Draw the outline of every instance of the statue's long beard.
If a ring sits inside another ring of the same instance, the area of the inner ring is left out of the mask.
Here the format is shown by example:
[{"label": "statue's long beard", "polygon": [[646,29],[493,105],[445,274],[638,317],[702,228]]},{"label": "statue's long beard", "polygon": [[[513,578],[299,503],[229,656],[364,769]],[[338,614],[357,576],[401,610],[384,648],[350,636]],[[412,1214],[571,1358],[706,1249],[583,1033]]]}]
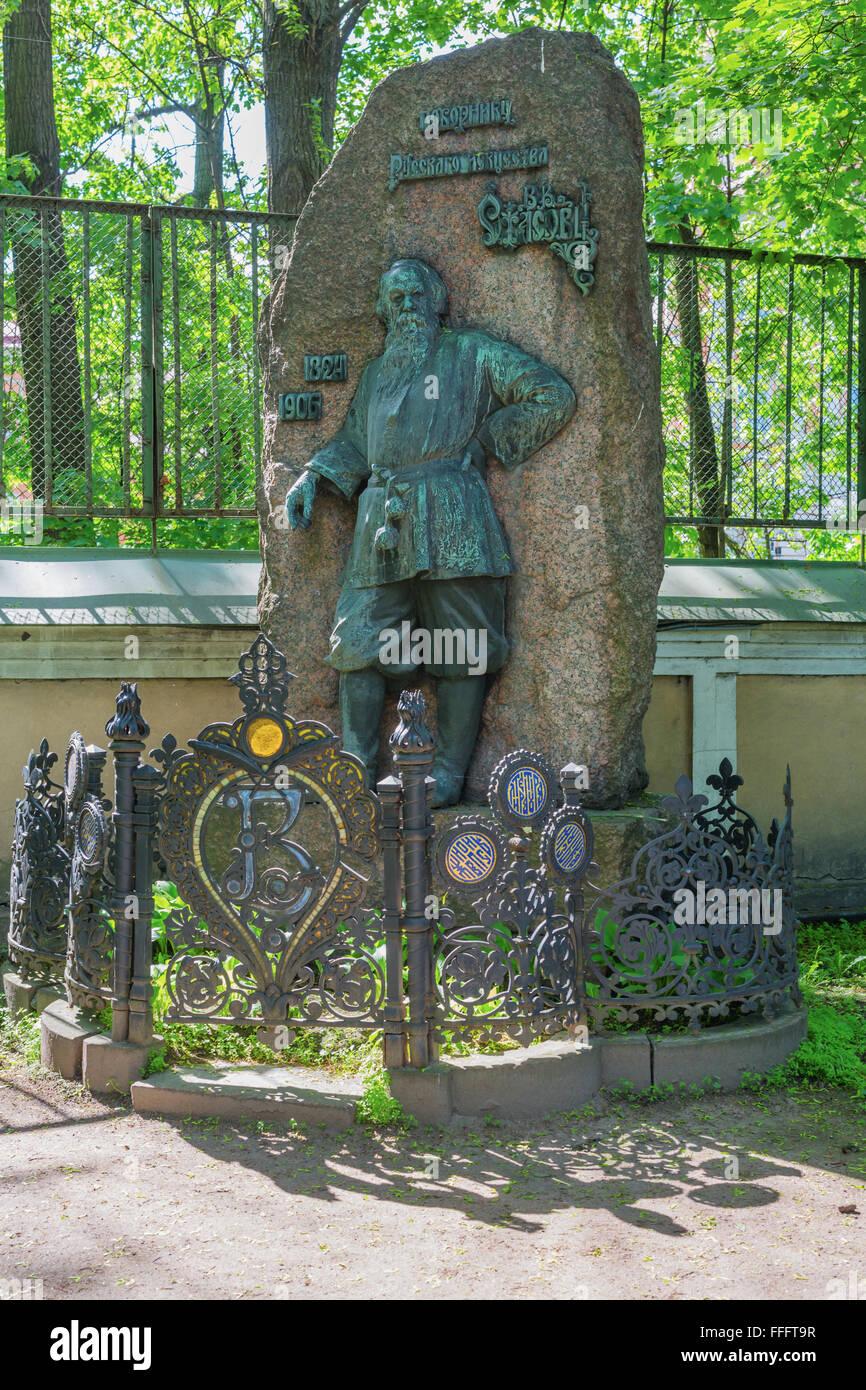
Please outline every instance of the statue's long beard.
[{"label": "statue's long beard", "polygon": [[412,321],[397,322],[388,330],[385,347],[380,363],[377,386],[377,394],[391,396],[405,390],[418,373],[428,358],[439,332],[438,320],[434,319],[422,322]]}]

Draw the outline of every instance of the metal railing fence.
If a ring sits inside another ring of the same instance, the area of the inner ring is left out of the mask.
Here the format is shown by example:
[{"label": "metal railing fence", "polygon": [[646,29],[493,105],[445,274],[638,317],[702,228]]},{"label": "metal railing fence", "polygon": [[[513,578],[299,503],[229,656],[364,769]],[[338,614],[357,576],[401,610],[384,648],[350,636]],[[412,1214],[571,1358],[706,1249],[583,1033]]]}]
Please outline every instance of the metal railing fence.
[{"label": "metal railing fence", "polygon": [[649,243],[655,327],[661,366],[661,406],[666,445],[665,506],[668,521],[688,524],[857,529],[857,500],[866,497],[866,260],[799,255],[786,259],[746,251]]},{"label": "metal railing fence", "polygon": [[[5,196],[0,199],[0,497],[27,489],[51,516],[161,517],[253,517],[262,448],[262,392],[255,334],[262,302],[288,255],[294,218],[271,214],[114,202]],[[866,497],[866,260],[799,255],[785,260],[756,252],[650,243],[649,248],[655,330],[661,365],[661,406],[666,443],[665,508],[669,522],[711,526],[857,528],[857,501]]]},{"label": "metal railing fence", "polygon": [[0,373],[0,494],[23,484],[44,501],[44,513],[57,516],[194,517],[255,515],[255,481],[262,461],[261,386],[256,335],[261,304],[288,252],[294,219],[277,215],[65,199],[7,197],[0,199]]}]

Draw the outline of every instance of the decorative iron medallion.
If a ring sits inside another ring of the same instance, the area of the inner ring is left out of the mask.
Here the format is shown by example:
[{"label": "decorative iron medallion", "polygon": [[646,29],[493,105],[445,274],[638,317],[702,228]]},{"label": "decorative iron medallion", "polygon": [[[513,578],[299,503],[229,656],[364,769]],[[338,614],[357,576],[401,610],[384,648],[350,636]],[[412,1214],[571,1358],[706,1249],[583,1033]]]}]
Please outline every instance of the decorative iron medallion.
[{"label": "decorative iron medallion", "polygon": [[541,755],[522,749],[511,753],[501,760],[492,773],[489,791],[490,806],[503,823],[517,829],[527,826],[539,826],[547,820],[556,805],[557,797],[557,780],[552,768]]},{"label": "decorative iron medallion", "polygon": [[439,876],[451,887],[463,893],[477,894],[490,886],[505,863],[505,846],[500,832],[491,819],[480,816],[465,816],[459,818],[443,829],[437,841],[435,852],[435,863]]},{"label": "decorative iron medallion", "polygon": [[591,822],[580,810],[572,806],[563,806],[553,814],[542,832],[541,853],[543,861],[552,875],[567,883],[574,883],[586,873],[591,863],[594,843]]},{"label": "decorative iron medallion", "polygon": [[76,731],[70,737],[66,753],[64,785],[67,806],[70,812],[76,812],[86,792],[88,772],[88,759],[85,742],[82,735]]},{"label": "decorative iron medallion", "polygon": [[283,724],[268,716],[256,715],[247,721],[241,730],[241,741],[256,759],[267,762],[281,754],[285,750],[288,739],[287,731]]},{"label": "decorative iron medallion", "polygon": [[88,778],[88,757],[84,740],[80,732],[76,731],[71,736],[67,747],[64,778],[65,826],[68,839],[74,842],[76,816],[86,793]]},{"label": "decorative iron medallion", "polygon": [[75,852],[86,869],[92,869],[102,864],[107,843],[108,833],[106,818],[101,806],[96,798],[88,797],[78,815],[75,826]]}]

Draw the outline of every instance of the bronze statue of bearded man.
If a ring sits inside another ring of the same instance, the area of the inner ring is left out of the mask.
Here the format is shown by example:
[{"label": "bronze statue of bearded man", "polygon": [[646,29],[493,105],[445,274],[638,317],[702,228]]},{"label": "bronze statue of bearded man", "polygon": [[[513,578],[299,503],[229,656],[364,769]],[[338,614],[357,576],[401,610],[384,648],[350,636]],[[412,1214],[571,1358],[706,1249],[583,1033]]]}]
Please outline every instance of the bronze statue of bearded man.
[{"label": "bronze statue of bearded man", "polygon": [[[291,528],[308,527],[320,480],[350,501],[360,493],[354,539],[344,573],[327,660],[339,673],[343,746],[363,761],[373,782],[387,678],[407,679],[418,671],[422,653],[426,671],[437,679],[438,744],[432,771],[437,783],[434,806],[458,802],[477,736],[488,675],[502,668],[509,650],[505,634],[505,582],[514,565],[484,479],[489,458],[510,469],[522,464],[566,424],[576,408],[573,390],[560,375],[518,348],[481,330],[443,328],[449,298],[439,274],[421,260],[397,260],[382,276],[376,310],[387,328],[384,352],[366,366],[341,431],[314,456],[287,495],[286,506]],[[427,642],[394,642],[397,631],[422,635]]]}]

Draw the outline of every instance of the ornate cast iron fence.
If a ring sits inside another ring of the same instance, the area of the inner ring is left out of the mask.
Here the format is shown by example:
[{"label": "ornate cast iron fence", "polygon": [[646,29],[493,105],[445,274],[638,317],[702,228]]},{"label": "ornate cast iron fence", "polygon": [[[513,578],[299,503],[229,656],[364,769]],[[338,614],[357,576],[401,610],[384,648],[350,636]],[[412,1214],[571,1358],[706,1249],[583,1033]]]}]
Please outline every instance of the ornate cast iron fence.
[{"label": "ornate cast iron fence", "polygon": [[[436,843],[433,858],[437,885],[471,899],[475,924],[458,926],[454,910],[440,907],[433,945],[437,1037],[442,1038],[479,1031],[488,1039],[502,1032],[527,1044],[535,1037],[585,1025],[581,936],[582,880],[592,860],[593,834],[590,820],[580,809],[577,794],[578,769],[571,764],[561,772],[559,783],[545,759],[524,749],[508,754],[492,773],[489,795],[492,816],[460,817],[444,828]],[[532,831],[541,832],[536,854],[532,856]]]},{"label": "ornate cast iron fence", "polygon": [[780,830],[774,820],[766,846],[753,818],[734,804],[733,794],[742,783],[726,758],[708,782],[720,795],[711,807],[706,796],[692,793],[691,781],[683,776],[663,806],[675,819],[674,827],[643,846],[634,858],[628,878],[604,891],[592,888],[584,919],[587,1010],[592,1021],[640,1022],[642,1015],[659,1021],[685,1019],[692,1025],[728,1016],[734,1004],[743,1015],[759,1011],[771,1018],[788,998],[799,1001],[793,895],[790,771],[783,791],[787,811]]},{"label": "ornate cast iron fence", "polygon": [[112,805],[102,797],[102,776],[107,755],[104,749],[85,745],[82,736],[77,732],[71,736],[67,750],[65,788],[67,836],[71,851],[67,912],[68,920],[64,982],[70,1003],[83,1008],[98,1009],[111,1002],[114,926],[109,914],[110,893],[114,872],[111,827],[105,813]]},{"label": "ornate cast iron fence", "polygon": [[166,921],[167,962],[163,985],[170,1002],[166,1017],[182,1021],[273,1024],[289,1021],[334,1027],[381,1028],[384,993],[384,963],[377,957],[369,913],[364,912],[365,868],[378,855],[380,810],[359,761],[341,750],[331,730],[313,721],[296,721],[284,713],[289,681],[286,659],[261,635],[240,661],[236,683],[244,713],[231,724],[211,724],[183,751],[170,736],[156,755],[162,769],[159,791],[159,845],[168,873],[184,903]]},{"label": "ornate cast iron fence", "polygon": [[57,761],[57,754],[50,752],[47,740],[42,739],[38,753],[32,750],[22,773],[26,789],[25,796],[16,802],[10,884],[10,919],[7,952],[22,976],[36,978],[57,973],[62,969],[66,951],[66,907],[70,869],[64,788],[51,780],[51,772]]},{"label": "ornate cast iron fence", "polygon": [[[764,841],[755,820],[734,801],[741,782],[726,759],[708,783],[717,796],[712,805],[683,778],[662,806],[668,824],[635,855],[628,877],[607,888],[595,884],[593,824],[579,804],[579,769],[570,764],[557,775],[540,755],[521,749],[503,758],[490,779],[489,811],[445,821],[434,837],[431,769],[434,746],[420,692],[403,692],[391,744],[396,772],[369,790],[364,769],[325,725],[286,714],[290,675],[284,655],[259,635],[233,677],[243,712],[230,722],[210,724],[182,748],[170,733],[144,762],[146,726],[135,685],[123,684],[106,730],[114,763],[114,805],[101,799],[105,751],[70,738],[63,790],[49,780],[55,758],[44,743],[25,768],[27,794],[18,805],[12,879],[12,957],[27,969],[65,962],[69,1001],[92,1008],[111,1002],[114,1039],[148,1043],[153,1035],[153,991],[160,993],[165,1017],[179,1022],[256,1026],[271,1041],[274,1029],[319,1026],[382,1031],[385,1065],[426,1067],[454,1037],[505,1035],[524,1043],[567,1029],[575,1037],[599,1026],[681,1020],[694,1029],[736,1013],[772,1016],[789,1000],[799,1003],[793,898],[790,772],[784,790],[786,815]],[[179,904],[154,933],[153,879],[157,857],[177,889]],[[382,907],[365,902],[372,870],[382,868]]]}]

